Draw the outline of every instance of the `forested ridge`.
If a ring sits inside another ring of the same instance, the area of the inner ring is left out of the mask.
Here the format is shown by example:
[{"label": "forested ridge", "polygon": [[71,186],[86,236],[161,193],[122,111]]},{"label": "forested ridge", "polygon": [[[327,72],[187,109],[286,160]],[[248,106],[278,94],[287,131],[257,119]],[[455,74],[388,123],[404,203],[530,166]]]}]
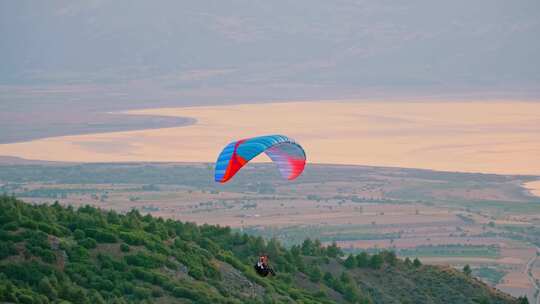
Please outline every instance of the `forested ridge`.
[{"label": "forested ridge", "polygon": [[[526,299],[516,299],[489,287],[466,273],[449,268],[424,265],[418,260],[399,260],[392,251],[372,255],[364,253],[347,256],[334,244],[323,247],[319,241],[307,239],[301,244],[286,249],[278,242],[231,231],[228,227],[195,224],[143,215],[134,210],[124,215],[88,206],[77,209],[55,203],[48,205],[31,205],[6,195],[0,197],[0,301],[14,303],[129,303],[134,302],[157,303],[526,303]],[[268,254],[277,275],[263,278],[254,273],[253,264],[261,253]]]}]

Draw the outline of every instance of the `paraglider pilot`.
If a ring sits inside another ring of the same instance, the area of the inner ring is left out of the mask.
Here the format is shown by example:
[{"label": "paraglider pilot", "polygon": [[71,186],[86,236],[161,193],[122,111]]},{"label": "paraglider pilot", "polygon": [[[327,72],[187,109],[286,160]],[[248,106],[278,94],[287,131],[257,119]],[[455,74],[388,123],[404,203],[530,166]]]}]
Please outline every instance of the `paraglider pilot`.
[{"label": "paraglider pilot", "polygon": [[268,256],[263,254],[264,255],[259,256],[259,258],[257,262],[254,267],[256,271],[260,276],[265,277],[269,274],[275,275],[275,273],[273,269],[269,266],[268,261]]}]

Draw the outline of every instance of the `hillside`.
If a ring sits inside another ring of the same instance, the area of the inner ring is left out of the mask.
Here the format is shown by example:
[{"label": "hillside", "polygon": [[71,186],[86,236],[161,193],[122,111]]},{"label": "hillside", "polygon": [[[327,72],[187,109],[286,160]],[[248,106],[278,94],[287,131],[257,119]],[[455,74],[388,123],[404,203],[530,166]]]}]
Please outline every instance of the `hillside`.
[{"label": "hillside", "polygon": [[[422,265],[419,261],[399,260],[390,251],[373,255],[361,254],[345,258],[337,246],[322,247],[318,241],[305,240],[303,244],[286,249],[276,242],[232,232],[230,228],[206,225],[198,226],[194,224],[156,218],[133,211],[123,215],[90,207],[75,208],[58,205],[29,205],[12,197],[0,196],[0,301],[19,303],[58,303],[62,302],[99,303],[153,302],[158,303],[305,303],[520,303],[520,301],[497,291],[463,273],[450,268]],[[277,272],[276,277],[260,278],[253,272],[252,264],[260,252],[268,253]]]}]

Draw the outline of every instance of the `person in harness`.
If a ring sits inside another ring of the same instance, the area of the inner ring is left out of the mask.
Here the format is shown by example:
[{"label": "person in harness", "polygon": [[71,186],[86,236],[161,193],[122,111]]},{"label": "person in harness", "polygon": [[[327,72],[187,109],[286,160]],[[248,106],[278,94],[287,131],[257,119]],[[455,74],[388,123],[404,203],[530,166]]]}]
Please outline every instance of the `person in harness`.
[{"label": "person in harness", "polygon": [[268,256],[266,255],[261,255],[258,260],[254,267],[256,271],[260,276],[265,277],[269,274],[271,274],[275,277],[275,273],[274,271],[268,264]]}]

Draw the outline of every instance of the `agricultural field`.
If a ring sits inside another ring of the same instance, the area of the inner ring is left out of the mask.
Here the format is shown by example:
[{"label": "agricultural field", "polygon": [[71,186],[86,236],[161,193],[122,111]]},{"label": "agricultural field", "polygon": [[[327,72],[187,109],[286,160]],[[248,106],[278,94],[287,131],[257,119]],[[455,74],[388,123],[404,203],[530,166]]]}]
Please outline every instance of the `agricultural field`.
[{"label": "agricultural field", "polygon": [[300,243],[306,238],[317,239],[324,244],[335,242],[347,252],[392,250],[402,257],[419,257],[423,263],[448,265],[460,269],[469,264],[474,274],[489,284],[516,296],[527,294],[532,301],[539,294],[535,286],[540,278],[540,262],[537,258],[540,245],[540,198],[534,196],[522,185],[538,178],[534,176],[514,176],[483,174],[438,172],[426,170],[374,167],[321,165],[310,165],[303,176],[291,183],[282,181],[272,164],[251,164],[240,172],[233,181],[225,185],[213,183],[213,166],[203,163],[135,163],[111,164],[23,163],[0,165],[0,191],[34,203],[50,203],[56,201],[64,205],[78,206],[91,205],[124,213],[134,208],[143,213],[166,218],[225,226],[254,235],[277,239],[287,246]]}]

